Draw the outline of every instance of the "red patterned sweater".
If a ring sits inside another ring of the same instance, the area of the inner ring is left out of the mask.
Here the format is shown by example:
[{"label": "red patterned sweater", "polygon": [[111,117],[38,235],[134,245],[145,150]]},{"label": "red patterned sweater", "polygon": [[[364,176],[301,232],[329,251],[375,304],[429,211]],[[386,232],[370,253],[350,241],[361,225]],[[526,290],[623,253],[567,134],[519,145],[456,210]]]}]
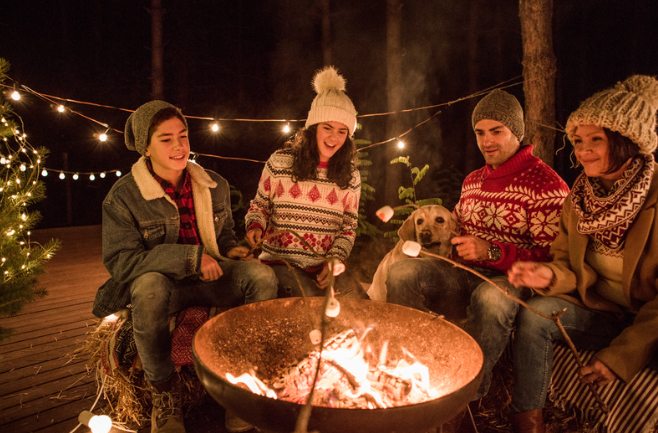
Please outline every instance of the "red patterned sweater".
[{"label": "red patterned sweater", "polygon": [[462,235],[472,235],[498,245],[503,253],[501,259],[495,262],[467,262],[470,264],[505,271],[516,261],[550,261],[549,248],[558,233],[559,219],[563,202],[569,191],[568,187],[555,171],[532,154],[532,145],[522,146],[514,156],[494,170],[492,166],[488,164],[468,175],[463,184],[460,200],[453,211],[461,224]]},{"label": "red patterned sweater", "polygon": [[342,189],[333,182],[327,179],[326,163],[320,163],[317,180],[292,182],[292,169],[293,156],[290,150],[278,150],[271,155],[263,170],[256,195],[245,218],[247,230],[258,227],[264,230],[266,236],[276,231],[283,232],[265,241],[262,246],[263,251],[259,258],[265,262],[279,262],[284,259],[302,269],[315,268],[324,264],[324,260],[314,256],[300,240],[288,232],[293,231],[302,237],[320,256],[337,258],[345,263],[353,247],[356,234],[359,201],[360,197],[360,177],[358,169],[354,168],[348,189]]}]

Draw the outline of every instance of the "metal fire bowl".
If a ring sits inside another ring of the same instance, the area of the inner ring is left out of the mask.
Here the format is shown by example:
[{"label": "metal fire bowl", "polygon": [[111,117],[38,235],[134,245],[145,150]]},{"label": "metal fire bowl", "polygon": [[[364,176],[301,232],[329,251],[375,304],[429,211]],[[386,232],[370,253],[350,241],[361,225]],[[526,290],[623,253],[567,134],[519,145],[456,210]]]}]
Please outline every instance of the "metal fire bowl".
[{"label": "metal fire bowl", "polygon": [[[347,329],[356,329],[374,325],[369,341],[389,341],[389,359],[401,357],[401,347],[405,348],[430,369],[431,386],[443,391],[442,396],[426,402],[385,409],[341,409],[313,406],[308,426],[309,431],[317,430],[322,433],[369,432],[424,432],[443,424],[459,413],[474,396],[481,379],[483,356],[478,344],[460,328],[442,319],[421,311],[383,302],[355,299],[340,298],[341,314],[330,322],[326,335],[330,337]],[[219,404],[263,431],[289,433],[295,431],[296,422],[303,405],[264,397],[232,384],[225,379],[226,372],[236,376],[254,370],[260,379],[270,379],[279,374],[282,368],[302,359],[315,348],[309,338],[309,332],[319,327],[324,298],[306,298],[306,306],[303,298],[283,298],[246,305],[229,310],[207,321],[196,333],[193,342],[194,364],[198,375],[204,387]]]}]

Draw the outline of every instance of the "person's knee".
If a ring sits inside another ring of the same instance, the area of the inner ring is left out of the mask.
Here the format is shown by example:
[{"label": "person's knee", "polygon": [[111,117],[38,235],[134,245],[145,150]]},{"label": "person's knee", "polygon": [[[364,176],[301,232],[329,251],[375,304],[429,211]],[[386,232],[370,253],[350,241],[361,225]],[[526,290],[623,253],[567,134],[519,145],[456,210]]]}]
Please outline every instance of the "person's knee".
[{"label": "person's knee", "polygon": [[277,295],[278,279],[273,269],[269,266],[254,262],[250,268],[248,273],[252,280],[254,286],[261,295],[260,297],[270,299],[275,298]]},{"label": "person's knee", "polygon": [[166,295],[168,298],[168,288],[171,284],[171,279],[163,274],[155,272],[150,272],[141,275],[134,280],[131,284],[131,295],[132,299],[154,299]]},{"label": "person's knee", "polygon": [[419,268],[419,261],[411,259],[404,259],[394,262],[389,268],[387,273],[386,284],[389,291],[403,285],[407,284],[418,276]]},{"label": "person's knee", "polygon": [[517,304],[498,289],[494,286],[486,282],[479,285],[473,292],[470,299],[470,306],[473,311],[481,314],[494,315],[512,310],[515,314],[517,308]]}]

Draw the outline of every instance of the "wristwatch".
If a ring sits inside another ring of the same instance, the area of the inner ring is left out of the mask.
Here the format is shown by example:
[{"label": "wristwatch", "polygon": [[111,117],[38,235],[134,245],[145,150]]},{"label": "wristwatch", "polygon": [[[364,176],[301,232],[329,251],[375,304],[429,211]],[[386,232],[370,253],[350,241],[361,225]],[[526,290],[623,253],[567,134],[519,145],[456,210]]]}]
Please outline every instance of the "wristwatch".
[{"label": "wristwatch", "polygon": [[487,257],[488,261],[496,262],[496,261],[500,260],[502,256],[502,252],[499,246],[495,244],[492,244],[487,251]]}]

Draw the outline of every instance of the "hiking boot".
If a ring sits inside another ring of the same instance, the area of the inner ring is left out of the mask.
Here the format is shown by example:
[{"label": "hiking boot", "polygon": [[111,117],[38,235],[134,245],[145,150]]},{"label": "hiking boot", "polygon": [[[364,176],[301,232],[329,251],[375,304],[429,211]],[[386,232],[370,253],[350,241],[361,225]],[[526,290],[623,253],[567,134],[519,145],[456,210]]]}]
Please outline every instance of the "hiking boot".
[{"label": "hiking boot", "polygon": [[169,379],[161,382],[149,383],[153,405],[151,417],[151,433],[186,433],[183,420],[182,404],[180,386],[177,376],[172,378],[177,373],[173,373]]},{"label": "hiking boot", "polygon": [[225,413],[225,426],[226,430],[230,433],[237,433],[246,432],[252,430],[254,426],[243,420],[227,410]]}]

